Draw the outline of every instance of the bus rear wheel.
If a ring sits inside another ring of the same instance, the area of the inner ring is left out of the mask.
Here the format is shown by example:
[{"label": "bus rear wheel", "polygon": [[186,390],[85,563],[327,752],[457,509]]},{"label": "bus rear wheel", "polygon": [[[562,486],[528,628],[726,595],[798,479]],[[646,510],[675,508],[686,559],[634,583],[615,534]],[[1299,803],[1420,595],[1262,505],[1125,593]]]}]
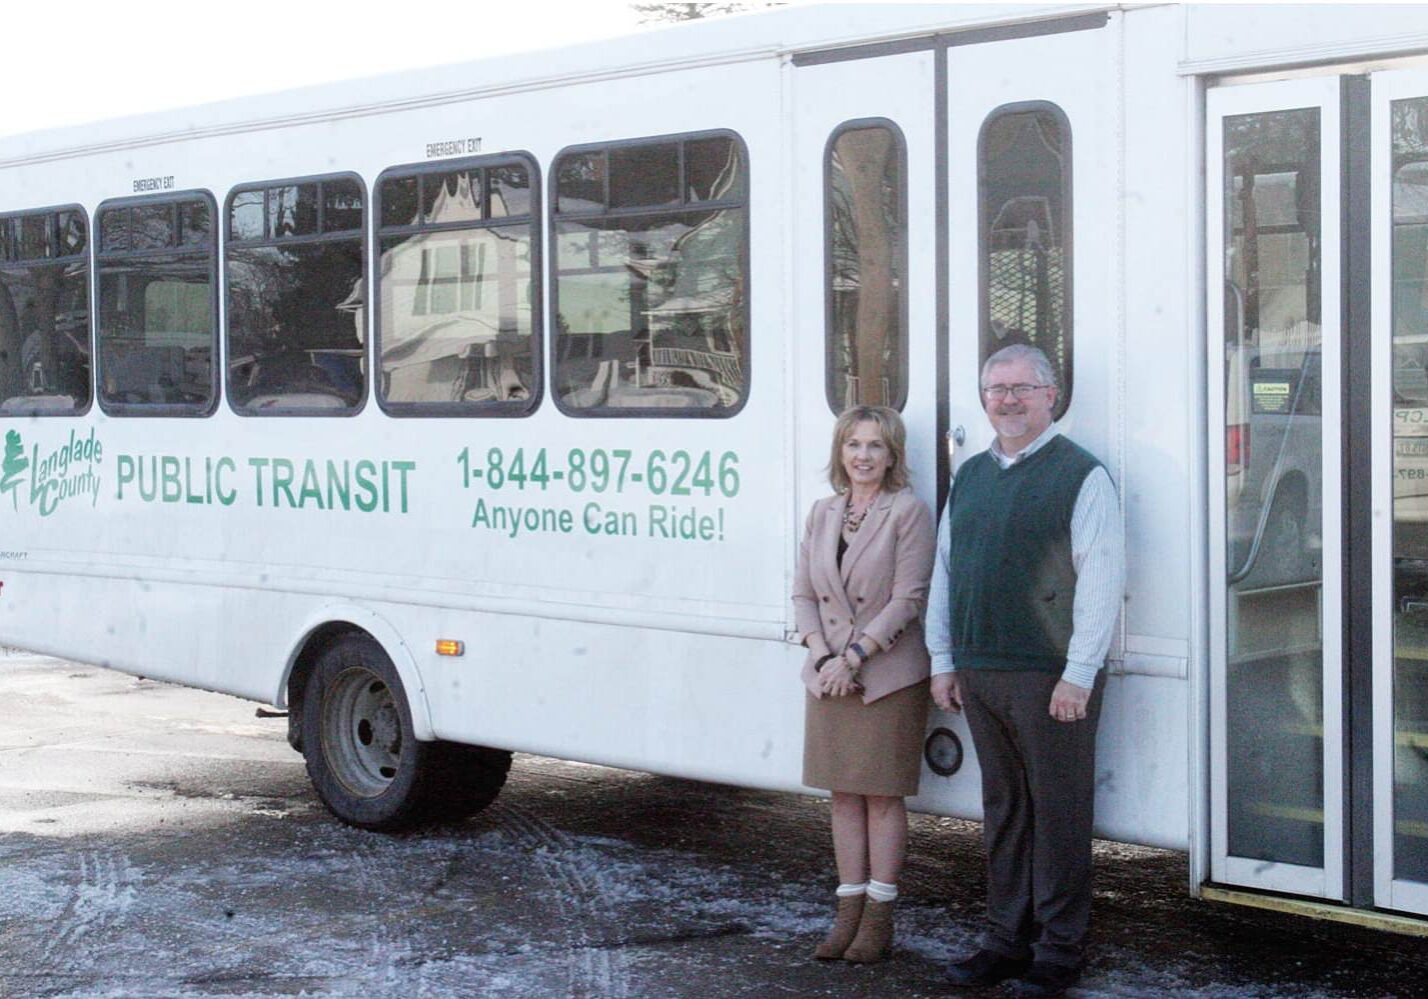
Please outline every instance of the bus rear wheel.
[{"label": "bus rear wheel", "polygon": [[367,635],[347,635],[330,644],[318,657],[303,700],[303,751],[309,776],[321,800],[338,819],[360,828],[391,832],[427,822],[463,818],[488,805],[503,786],[510,763],[509,752],[442,742],[422,742],[415,739],[409,706],[399,675],[383,648]]}]

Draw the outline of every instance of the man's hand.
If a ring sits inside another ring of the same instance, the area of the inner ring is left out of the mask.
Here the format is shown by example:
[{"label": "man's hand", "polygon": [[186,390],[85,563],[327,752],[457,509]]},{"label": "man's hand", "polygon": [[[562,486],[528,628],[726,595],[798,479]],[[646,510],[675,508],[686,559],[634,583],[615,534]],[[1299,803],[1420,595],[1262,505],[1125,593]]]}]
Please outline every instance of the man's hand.
[{"label": "man's hand", "polygon": [[1086,717],[1088,703],[1092,691],[1064,680],[1060,680],[1054,688],[1049,707],[1049,714],[1058,721],[1067,722],[1082,720]]},{"label": "man's hand", "polygon": [[931,679],[931,694],[935,703],[941,710],[959,713],[963,705],[960,678],[956,672],[935,674]]}]

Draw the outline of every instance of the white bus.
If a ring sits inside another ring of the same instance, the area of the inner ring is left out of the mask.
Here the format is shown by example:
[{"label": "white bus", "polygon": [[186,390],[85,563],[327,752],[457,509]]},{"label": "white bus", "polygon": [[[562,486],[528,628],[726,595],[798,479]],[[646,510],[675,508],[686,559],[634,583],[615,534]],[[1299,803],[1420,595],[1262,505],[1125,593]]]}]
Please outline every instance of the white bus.
[{"label": "white bus", "polygon": [[[990,440],[977,392],[979,360],[1009,341],[1041,345],[1059,368],[1063,427],[1112,471],[1128,524],[1128,589],[1101,722],[1096,820],[1101,836],[1187,850],[1192,891],[1246,901],[1274,892],[1316,912],[1428,915],[1428,424],[1428,11],[1421,7],[833,6],[710,21],[628,39],[7,139],[0,154],[0,642],[283,706],[322,800],[344,821],[380,830],[475,811],[495,797],[515,750],[762,788],[799,790],[802,702],[789,589],[804,510],[827,489],[823,466],[833,415],[854,400],[898,406],[910,426],[916,490],[936,506],[958,461]],[[976,818],[979,771],[961,718],[933,714],[918,810]]]}]

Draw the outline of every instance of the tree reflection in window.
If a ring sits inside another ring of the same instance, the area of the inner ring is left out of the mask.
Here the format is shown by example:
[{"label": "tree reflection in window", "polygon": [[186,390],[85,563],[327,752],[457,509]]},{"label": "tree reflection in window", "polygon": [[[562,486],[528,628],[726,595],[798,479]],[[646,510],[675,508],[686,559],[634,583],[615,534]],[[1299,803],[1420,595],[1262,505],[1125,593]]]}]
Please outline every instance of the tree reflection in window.
[{"label": "tree reflection in window", "polygon": [[87,222],[81,209],[69,209],[0,216],[0,414],[73,414],[88,408],[90,398],[89,278]]},{"label": "tree reflection in window", "polygon": [[174,198],[164,197],[104,208],[99,211],[98,296],[99,402],[106,411],[118,415],[202,415],[211,411],[216,402],[216,304],[214,212],[211,199],[205,193]]},{"label": "tree reflection in window", "polygon": [[365,199],[360,181],[350,175],[246,187],[234,192],[228,204],[227,285],[228,377],[230,404],[245,415],[345,415],[359,410],[366,394],[363,207]]},{"label": "tree reflection in window", "polygon": [[1040,347],[1056,369],[1060,390],[1054,415],[1058,418],[1066,411],[1072,392],[1072,313],[1070,209],[1071,199],[1071,138],[1069,126],[1059,108],[1041,102],[994,111],[983,127],[979,145],[979,198],[982,253],[980,363],[997,350],[1015,342]]},{"label": "tree reflection in window", "polygon": [[900,134],[889,124],[860,123],[838,131],[828,148],[825,183],[827,206],[828,301],[826,388],[828,403],[835,413],[855,404],[886,405],[901,409],[907,394],[907,293],[905,281],[907,249],[905,214],[905,148]]},{"label": "tree reflection in window", "polygon": [[555,291],[557,326],[554,388],[563,409],[584,414],[731,416],[746,399],[748,383],[747,214],[747,160],[742,141],[728,133],[716,133],[630,143],[564,153],[556,160]]},{"label": "tree reflection in window", "polygon": [[505,156],[388,171],[378,183],[381,220],[377,334],[381,376],[379,397],[385,409],[398,414],[522,415],[531,411],[537,398],[538,372],[533,249],[537,244],[537,221],[531,187],[536,167],[528,159]]}]

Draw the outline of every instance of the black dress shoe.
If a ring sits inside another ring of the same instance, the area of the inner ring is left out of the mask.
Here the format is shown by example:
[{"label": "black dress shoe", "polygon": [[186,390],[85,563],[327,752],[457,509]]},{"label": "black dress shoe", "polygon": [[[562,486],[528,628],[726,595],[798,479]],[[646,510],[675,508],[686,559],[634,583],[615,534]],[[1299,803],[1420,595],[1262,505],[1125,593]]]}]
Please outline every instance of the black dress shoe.
[{"label": "black dress shoe", "polygon": [[1060,996],[1079,981],[1082,968],[1078,965],[1055,964],[1046,962],[1035,962],[1015,983],[1014,994],[1023,997],[1041,997]]},{"label": "black dress shoe", "polygon": [[949,980],[955,985],[971,987],[990,987],[1009,979],[1018,977],[1027,971],[1031,964],[1028,960],[1011,958],[992,951],[983,949],[968,957],[949,966],[947,973]]}]

